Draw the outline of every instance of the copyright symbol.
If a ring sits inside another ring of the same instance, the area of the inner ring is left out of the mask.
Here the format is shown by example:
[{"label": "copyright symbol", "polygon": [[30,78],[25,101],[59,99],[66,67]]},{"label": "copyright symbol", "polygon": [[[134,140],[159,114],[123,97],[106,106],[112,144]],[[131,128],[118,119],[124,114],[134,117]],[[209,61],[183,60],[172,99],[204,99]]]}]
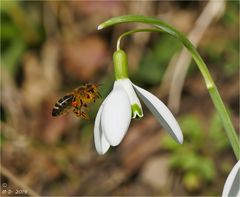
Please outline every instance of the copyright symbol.
[{"label": "copyright symbol", "polygon": [[7,183],[2,183],[2,187],[6,188],[8,186]]}]

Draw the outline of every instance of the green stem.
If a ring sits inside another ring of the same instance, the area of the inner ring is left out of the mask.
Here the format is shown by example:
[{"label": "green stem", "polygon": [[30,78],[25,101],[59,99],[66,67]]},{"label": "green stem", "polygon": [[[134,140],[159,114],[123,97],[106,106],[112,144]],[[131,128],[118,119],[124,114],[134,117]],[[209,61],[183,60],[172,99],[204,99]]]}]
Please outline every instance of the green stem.
[{"label": "green stem", "polygon": [[[138,22],[152,25],[158,29],[141,29],[144,31],[158,31],[167,33],[181,41],[184,46],[188,49],[196,63],[205,81],[208,90],[212,100],[220,116],[228,138],[230,142],[234,152],[237,159],[240,159],[240,144],[235,130],[232,124],[229,116],[221,98],[213,80],[210,74],[206,65],[197,51],[193,45],[185,36],[175,29],[169,25],[162,21],[158,19],[150,17],[135,15],[128,15],[122,16],[112,18],[99,25],[97,29],[102,29],[111,26],[116,25],[121,23]],[[133,30],[125,33],[120,36],[117,44],[118,50],[120,47],[120,41],[124,36],[132,34],[132,33],[141,32],[140,28],[139,30]]]},{"label": "green stem", "polygon": [[117,41],[117,50],[120,50],[120,44],[123,37],[130,35],[134,33],[141,32],[160,32],[164,33],[162,30],[158,29],[135,29],[124,33],[120,35]]}]

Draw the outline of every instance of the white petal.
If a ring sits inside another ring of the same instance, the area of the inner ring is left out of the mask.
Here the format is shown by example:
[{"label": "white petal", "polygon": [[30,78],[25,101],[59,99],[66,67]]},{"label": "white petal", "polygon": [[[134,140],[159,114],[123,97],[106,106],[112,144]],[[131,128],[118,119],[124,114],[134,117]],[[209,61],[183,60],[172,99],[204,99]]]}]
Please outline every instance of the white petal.
[{"label": "white petal", "polygon": [[102,113],[104,102],[103,103],[100,107],[97,114],[95,121],[94,128],[94,137],[95,147],[98,153],[102,155],[106,153],[110,146],[110,145],[106,139],[102,131],[101,123],[100,121]]},{"label": "white petal", "polygon": [[132,118],[140,117],[139,118],[143,117],[143,114],[141,104],[133,88],[131,81],[128,79],[120,79],[122,80],[117,80],[114,85],[115,86],[122,86],[127,94],[130,101],[131,106],[137,105],[139,110],[137,110],[133,111],[132,116]]},{"label": "white petal", "polygon": [[149,92],[133,84],[133,86],[138,94],[145,104],[158,120],[162,125],[178,143],[183,143],[183,137],[182,132],[176,120],[170,111],[164,104],[163,102],[162,102],[155,96]]},{"label": "white petal", "polygon": [[104,104],[101,120],[101,124],[102,126],[103,132],[110,145],[115,146],[119,144],[122,140],[128,129],[131,119],[131,109],[129,100],[127,94],[122,87],[117,85],[116,87],[115,85],[113,90],[106,100]]},{"label": "white petal", "polygon": [[225,183],[222,195],[224,197],[230,196],[234,196],[235,197],[240,196],[240,159],[235,165],[228,176],[228,177]]}]

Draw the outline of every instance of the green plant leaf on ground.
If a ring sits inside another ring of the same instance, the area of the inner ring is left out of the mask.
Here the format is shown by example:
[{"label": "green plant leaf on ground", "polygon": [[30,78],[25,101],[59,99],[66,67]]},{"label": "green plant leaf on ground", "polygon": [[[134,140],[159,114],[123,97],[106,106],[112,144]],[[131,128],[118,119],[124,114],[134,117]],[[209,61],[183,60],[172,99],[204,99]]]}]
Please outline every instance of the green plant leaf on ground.
[{"label": "green plant leaf on ground", "polygon": [[226,135],[223,131],[223,126],[221,124],[221,120],[219,116],[215,113],[212,118],[211,121],[209,129],[209,138],[212,142],[212,146],[213,145],[215,150],[217,151],[221,151],[225,150],[230,147],[228,140],[226,137]]},{"label": "green plant leaf on ground", "polygon": [[[187,115],[180,117],[179,120],[184,137],[184,142],[185,146],[187,142],[188,145],[193,144],[194,144],[193,148],[196,150],[198,150],[201,146],[204,140],[204,131],[202,125],[202,124],[198,118],[192,115]],[[169,136],[165,135],[161,142],[166,149],[173,151],[179,148],[182,149],[181,145],[178,144],[171,139],[170,140]]]},{"label": "green plant leaf on ground", "polygon": [[182,129],[184,133],[185,137],[186,135],[186,140],[191,141],[193,143],[201,144],[203,141],[204,135],[204,131],[202,125],[200,121],[197,117],[190,115],[182,117],[181,117],[179,121]]},{"label": "green plant leaf on ground", "polygon": [[201,177],[200,177],[194,172],[189,171],[189,172],[186,173],[183,177],[183,181],[182,181],[185,188],[189,191],[195,191],[200,189],[201,188],[201,184],[202,180]]},{"label": "green plant leaf on ground", "polygon": [[[209,182],[213,181],[216,176],[216,170],[214,162],[211,158],[211,155],[221,154],[221,151],[227,147],[221,145],[229,145],[227,139],[225,135],[221,130],[223,129],[221,125],[219,116],[215,113],[210,120],[209,127],[206,132],[203,128],[204,122],[200,120],[200,119],[193,115],[186,115],[179,118],[179,120],[185,139],[184,146],[178,144],[173,141],[169,136],[165,135],[161,142],[166,149],[171,152],[170,164],[173,169],[179,171],[183,173],[183,179],[186,179],[184,185],[190,190],[199,188],[203,184],[198,185],[192,184],[188,185],[188,176],[197,178],[195,180],[201,180],[204,182]],[[187,174],[191,171],[191,176]]]}]

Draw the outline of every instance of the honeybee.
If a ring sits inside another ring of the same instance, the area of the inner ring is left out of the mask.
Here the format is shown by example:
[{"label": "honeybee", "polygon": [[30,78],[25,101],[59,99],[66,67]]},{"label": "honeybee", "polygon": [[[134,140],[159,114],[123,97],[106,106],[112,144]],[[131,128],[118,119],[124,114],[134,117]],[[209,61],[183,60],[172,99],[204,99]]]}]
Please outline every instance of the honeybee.
[{"label": "honeybee", "polygon": [[100,85],[97,85],[89,83],[90,84],[83,85],[75,89],[71,92],[60,98],[56,103],[53,108],[52,112],[52,116],[57,116],[68,113],[72,110],[76,115],[76,116],[81,117],[84,119],[89,119],[89,118],[88,114],[84,111],[88,108],[88,104],[89,104],[96,101],[96,99],[101,98],[101,96],[97,87]]}]

